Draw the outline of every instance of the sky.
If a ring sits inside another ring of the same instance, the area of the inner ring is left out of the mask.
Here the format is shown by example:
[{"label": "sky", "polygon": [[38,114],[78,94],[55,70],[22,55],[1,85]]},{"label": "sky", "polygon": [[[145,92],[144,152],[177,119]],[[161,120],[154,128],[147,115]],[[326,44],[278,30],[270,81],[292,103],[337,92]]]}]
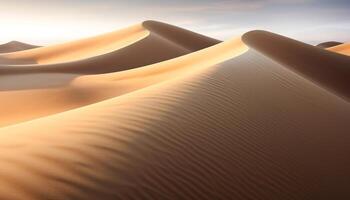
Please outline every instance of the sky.
[{"label": "sky", "polygon": [[40,45],[47,45],[82,38],[109,32],[148,20],[155,20],[168,23],[223,40],[240,35],[250,30],[261,29],[277,33],[312,44],[333,40],[342,42],[350,41],[350,0],[175,0],[130,0],[124,1],[114,0],[0,0],[0,43],[5,43],[13,40]]}]

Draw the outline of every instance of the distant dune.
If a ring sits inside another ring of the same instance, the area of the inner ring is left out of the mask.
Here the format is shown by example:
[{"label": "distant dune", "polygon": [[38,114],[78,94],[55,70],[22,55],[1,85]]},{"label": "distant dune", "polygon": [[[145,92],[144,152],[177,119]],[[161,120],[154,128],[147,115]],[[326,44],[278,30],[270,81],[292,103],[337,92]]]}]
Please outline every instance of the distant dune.
[{"label": "distant dune", "polygon": [[[208,67],[224,61],[244,52],[247,48],[238,38],[217,45],[212,47],[173,59],[137,69],[118,72],[102,75],[79,76],[78,74],[73,74],[77,68],[71,67],[67,62],[69,73],[59,73],[62,69],[58,66],[46,66],[47,70],[37,71],[44,67],[29,66],[23,67],[23,70],[15,70],[15,66],[9,66],[7,70],[13,72],[0,78],[0,88],[3,92],[0,93],[0,113],[7,117],[0,119],[0,125],[6,125],[64,111],[120,95],[171,79],[179,75],[184,74],[192,73],[198,69]],[[183,38],[177,39],[183,42],[185,47],[186,36],[189,42],[188,47],[200,49],[205,45],[209,45],[204,37],[196,42],[190,37],[197,36],[190,32],[184,30],[169,26],[171,31],[178,31],[177,34],[184,33]],[[102,72],[97,68],[108,69],[110,67],[116,71],[120,70],[119,65],[114,66],[114,63],[121,61],[110,56],[112,65],[98,65],[90,60],[90,65],[76,65],[82,71],[90,70],[89,73],[95,71]],[[154,27],[154,30],[166,30],[167,25],[159,23],[160,27]],[[131,62],[135,56],[129,52],[124,59]],[[147,63],[148,57],[136,58],[141,63]],[[170,46],[159,46],[158,48],[164,48],[164,51],[172,52],[172,49],[166,49]],[[33,72],[27,73],[26,67]],[[155,22],[151,22],[151,26],[156,25]],[[163,36],[167,36],[166,31]],[[105,56],[101,56],[101,58],[106,58]],[[92,67],[96,66],[97,70]]]},{"label": "distant dune", "polygon": [[327,42],[324,42],[317,45],[316,46],[323,48],[328,48],[336,46],[342,44],[341,42],[331,41]]},{"label": "distant dune", "polygon": [[[91,74],[121,71],[155,63],[180,56],[211,46],[220,42],[220,41],[210,38],[179,28],[153,21],[145,21],[147,22],[118,31],[95,37],[67,43],[51,46],[0,56],[0,73],[30,73],[45,72]],[[1,61],[2,58],[7,61]]]},{"label": "distant dune", "polygon": [[149,21],[117,32],[69,43],[2,55],[0,71],[0,185],[0,199],[92,199],[236,199],[240,200],[323,199],[350,199],[348,181],[350,177],[349,141],[350,137],[349,69],[350,65],[349,56],[339,54],[348,51],[347,44],[328,49],[311,46],[267,31],[254,31],[246,33],[241,37],[222,42],[179,28],[159,22]]},{"label": "distant dune", "polygon": [[40,47],[38,46],[32,45],[16,41],[12,41],[5,44],[0,45],[0,53],[6,53],[25,50],[32,49]]},{"label": "distant dune", "polygon": [[346,43],[344,44],[343,44],[329,48],[328,49],[328,50],[342,54],[349,56],[350,56],[350,43]]}]

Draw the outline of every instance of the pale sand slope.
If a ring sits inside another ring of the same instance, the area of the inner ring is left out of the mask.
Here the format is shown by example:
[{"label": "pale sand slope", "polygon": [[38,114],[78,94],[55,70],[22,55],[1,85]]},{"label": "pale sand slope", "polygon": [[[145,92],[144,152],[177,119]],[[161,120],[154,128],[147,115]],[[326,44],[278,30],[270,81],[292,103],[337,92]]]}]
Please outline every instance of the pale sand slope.
[{"label": "pale sand slope", "polygon": [[328,50],[342,54],[349,56],[350,56],[350,43],[347,43],[339,45],[326,49]]},{"label": "pale sand slope", "polygon": [[183,29],[159,22],[151,21],[146,21],[141,24],[122,30],[99,36],[82,40],[51,46],[10,54],[0,55],[0,73],[5,74],[49,72],[56,73],[73,73],[88,74],[112,72],[125,70],[155,63],[187,54],[219,43],[220,41],[197,34]]},{"label": "pale sand slope", "polygon": [[[204,67],[189,74],[92,105],[0,129],[0,185],[0,199],[180,199],[257,199],[261,200],[302,199],[349,199],[348,180],[350,180],[349,139],[350,126],[349,122],[350,103],[312,82],[296,74],[274,60],[254,50],[250,51],[218,66],[209,68]],[[279,42],[291,42],[274,36],[271,41],[274,45]],[[125,77],[131,77],[132,71],[142,74],[143,68],[127,71]],[[114,74],[97,76],[113,80]],[[308,49],[317,54],[313,49]]]},{"label": "pale sand slope", "polygon": [[68,62],[96,56],[101,55],[120,49],[146,37],[149,35],[149,32],[143,28],[141,24],[140,24],[125,29],[89,38],[65,43],[56,45],[48,46],[30,50],[2,55],[2,57],[15,60],[12,62],[19,61],[25,61],[29,64],[34,63],[45,64],[65,62]]},{"label": "pale sand slope", "polygon": [[242,43],[240,39],[232,39],[232,40],[177,58],[141,68],[103,75],[88,75],[79,77],[73,74],[43,73],[36,73],[12,75],[2,75],[0,79],[0,126],[12,124],[68,110],[120,95],[177,77],[192,73],[196,70],[212,66],[236,56],[247,50],[247,47]]},{"label": "pale sand slope", "polygon": [[0,47],[0,54],[2,53],[6,53],[25,50],[36,48],[40,47],[38,46],[32,45],[16,41],[12,41],[5,44],[1,44]]},{"label": "pale sand slope", "polygon": [[347,187],[349,178],[349,122],[350,104],[307,80],[289,71],[274,61],[252,51],[218,67],[200,71],[196,74],[141,90],[120,97],[79,109],[21,124],[0,129],[0,154],[1,198],[6,199],[260,199],[346,199],[350,197],[350,193]]}]

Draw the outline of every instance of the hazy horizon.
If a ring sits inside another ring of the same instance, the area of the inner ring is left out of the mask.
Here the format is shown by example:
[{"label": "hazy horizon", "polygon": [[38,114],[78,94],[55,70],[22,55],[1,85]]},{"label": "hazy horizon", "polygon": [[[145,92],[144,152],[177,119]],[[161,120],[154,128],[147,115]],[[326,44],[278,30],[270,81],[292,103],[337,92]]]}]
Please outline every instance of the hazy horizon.
[{"label": "hazy horizon", "polygon": [[219,39],[224,40],[254,29],[263,29],[281,34],[313,44],[325,41],[333,40],[342,42],[350,40],[350,16],[348,12],[350,8],[350,2],[343,0],[332,1],[328,0],[252,0],[248,1],[238,0],[220,0],[216,1],[202,0],[159,1],[131,0],[127,2],[123,1],[117,1],[77,0],[73,1],[63,0],[34,1],[30,0],[22,0],[11,2],[0,0],[1,6],[0,11],[0,22],[2,26],[0,37],[0,43],[5,43],[14,40],[34,44],[43,45],[81,38],[112,31],[147,20],[156,20],[172,24]]}]

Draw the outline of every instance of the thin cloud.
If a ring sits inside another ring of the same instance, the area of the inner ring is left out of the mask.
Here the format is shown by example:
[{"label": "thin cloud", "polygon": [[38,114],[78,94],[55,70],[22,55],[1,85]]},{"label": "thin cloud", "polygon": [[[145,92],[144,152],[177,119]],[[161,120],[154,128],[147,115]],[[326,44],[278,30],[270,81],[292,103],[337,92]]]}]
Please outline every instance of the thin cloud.
[{"label": "thin cloud", "polygon": [[255,0],[251,1],[241,0],[221,0],[223,1],[207,2],[190,2],[175,4],[167,4],[153,5],[149,6],[145,5],[142,9],[148,10],[152,10],[160,12],[170,12],[168,11],[175,12],[213,12],[236,11],[250,11],[259,9],[274,4],[274,5],[279,4],[300,4],[309,3],[315,0]]}]

